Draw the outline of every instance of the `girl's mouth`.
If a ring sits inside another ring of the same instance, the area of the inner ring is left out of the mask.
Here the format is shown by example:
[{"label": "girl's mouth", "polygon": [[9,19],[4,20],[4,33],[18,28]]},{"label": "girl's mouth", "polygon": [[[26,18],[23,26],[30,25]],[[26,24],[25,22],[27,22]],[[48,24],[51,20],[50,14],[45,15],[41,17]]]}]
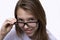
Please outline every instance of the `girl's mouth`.
[{"label": "girl's mouth", "polygon": [[33,32],[30,30],[24,31],[28,34],[31,34]]}]

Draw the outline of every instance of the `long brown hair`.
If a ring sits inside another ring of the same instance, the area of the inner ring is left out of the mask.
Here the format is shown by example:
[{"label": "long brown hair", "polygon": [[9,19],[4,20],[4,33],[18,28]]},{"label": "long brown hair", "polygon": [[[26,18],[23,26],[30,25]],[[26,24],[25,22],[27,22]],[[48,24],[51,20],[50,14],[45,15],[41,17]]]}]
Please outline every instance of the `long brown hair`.
[{"label": "long brown hair", "polygon": [[[35,34],[34,33],[33,38],[36,38],[33,40],[48,40],[48,35],[46,31],[46,17],[45,12],[39,0],[19,0],[16,5],[15,10],[15,17],[17,20],[17,12],[18,8],[22,8],[22,9],[31,11],[32,12],[32,16],[33,14],[36,18],[37,20],[38,18],[39,23],[39,27]],[[16,31],[18,35],[19,34],[23,31],[22,30],[18,28],[20,27],[17,27],[19,25],[15,25],[16,27]]]}]

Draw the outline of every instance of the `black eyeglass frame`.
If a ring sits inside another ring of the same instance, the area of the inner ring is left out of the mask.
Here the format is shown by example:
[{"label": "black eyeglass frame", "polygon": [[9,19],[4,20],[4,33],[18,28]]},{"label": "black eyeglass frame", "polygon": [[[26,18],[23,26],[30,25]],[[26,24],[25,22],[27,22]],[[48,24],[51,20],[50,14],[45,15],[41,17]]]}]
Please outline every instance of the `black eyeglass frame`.
[{"label": "black eyeglass frame", "polygon": [[15,22],[15,24],[21,23],[25,24],[23,26],[23,28],[26,24],[28,27],[32,27],[31,26],[27,24],[29,23],[37,23],[35,24],[40,23],[38,21],[30,22],[17,22],[19,21]]}]

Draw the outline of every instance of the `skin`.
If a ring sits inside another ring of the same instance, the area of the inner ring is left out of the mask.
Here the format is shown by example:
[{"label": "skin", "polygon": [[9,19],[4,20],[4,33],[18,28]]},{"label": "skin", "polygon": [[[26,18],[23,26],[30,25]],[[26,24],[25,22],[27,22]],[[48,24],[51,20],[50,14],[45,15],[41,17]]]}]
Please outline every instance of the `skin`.
[{"label": "skin", "polygon": [[[12,28],[14,24],[17,20],[15,18],[12,18],[5,20],[5,22],[4,22],[2,27],[0,31],[0,40],[3,40],[5,36],[9,33]],[[23,22],[32,21],[33,21],[37,19],[32,15],[30,11],[26,11],[21,8],[20,7],[17,11],[17,15],[18,19],[21,19],[25,21]],[[24,32],[30,37],[33,35],[38,28],[37,25],[35,28],[35,26],[30,28],[26,25],[23,27],[18,26],[24,31],[22,32]],[[32,19],[33,19],[34,20],[32,20]],[[8,25],[8,26],[7,27],[7,25]]]}]

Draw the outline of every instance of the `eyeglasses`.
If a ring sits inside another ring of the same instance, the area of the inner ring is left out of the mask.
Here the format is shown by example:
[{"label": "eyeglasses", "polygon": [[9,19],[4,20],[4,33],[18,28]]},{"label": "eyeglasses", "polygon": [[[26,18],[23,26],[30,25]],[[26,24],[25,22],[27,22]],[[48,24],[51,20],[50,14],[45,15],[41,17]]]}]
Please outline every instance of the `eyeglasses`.
[{"label": "eyeglasses", "polygon": [[17,22],[20,27],[24,27],[26,25],[29,27],[36,27],[38,22],[39,21],[29,22],[18,22],[17,20],[16,24]]}]

